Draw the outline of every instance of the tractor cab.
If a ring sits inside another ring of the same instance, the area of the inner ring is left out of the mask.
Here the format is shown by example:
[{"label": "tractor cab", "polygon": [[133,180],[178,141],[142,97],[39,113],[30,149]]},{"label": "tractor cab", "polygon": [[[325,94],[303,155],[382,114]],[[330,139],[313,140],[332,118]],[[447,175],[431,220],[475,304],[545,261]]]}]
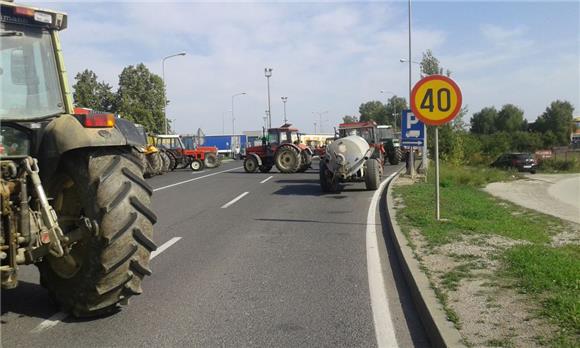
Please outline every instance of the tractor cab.
[{"label": "tractor cab", "polygon": [[154,145],[158,147],[163,147],[167,149],[176,150],[182,151],[185,147],[181,138],[179,135],[159,135],[155,136],[155,143]]},{"label": "tractor cab", "polygon": [[344,123],[339,125],[339,138],[343,138],[348,136],[355,135],[359,136],[366,140],[369,145],[375,150],[372,156],[374,158],[379,158],[382,162],[385,153],[385,149],[379,139],[378,131],[376,122],[372,121],[366,121],[368,122]]},{"label": "tractor cab", "polygon": [[297,145],[300,143],[300,139],[299,130],[295,128],[292,128],[290,124],[285,124],[278,128],[272,128],[268,129],[268,135],[269,143],[273,145],[278,145],[282,144],[291,143]]},{"label": "tractor cab", "polygon": [[367,121],[369,122],[345,123],[339,125],[339,137],[341,138],[352,135],[357,135],[363,138],[370,144],[379,144],[378,138],[377,125],[374,121]]}]

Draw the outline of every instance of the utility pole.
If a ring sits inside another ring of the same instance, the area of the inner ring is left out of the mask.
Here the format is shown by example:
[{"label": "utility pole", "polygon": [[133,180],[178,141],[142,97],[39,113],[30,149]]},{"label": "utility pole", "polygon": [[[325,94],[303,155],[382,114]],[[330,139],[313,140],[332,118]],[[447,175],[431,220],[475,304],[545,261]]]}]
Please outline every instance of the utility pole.
[{"label": "utility pole", "polygon": [[288,97],[281,97],[282,103],[283,101],[284,109],[284,124],[288,123],[287,122],[286,107],[286,103],[288,99]]},{"label": "utility pole", "polygon": [[[411,9],[411,0],[408,0],[408,75],[409,103],[410,107],[412,100],[411,98],[412,94],[412,45],[411,22],[411,18],[412,14]],[[411,150],[409,153],[409,164],[407,168],[407,174],[413,177],[415,176],[414,157],[414,150],[411,145]]]},{"label": "utility pole", "polygon": [[267,79],[267,92],[268,112],[268,128],[272,128],[271,112],[270,93],[270,85],[269,81],[271,76],[272,76],[272,68],[264,68],[265,76]]}]

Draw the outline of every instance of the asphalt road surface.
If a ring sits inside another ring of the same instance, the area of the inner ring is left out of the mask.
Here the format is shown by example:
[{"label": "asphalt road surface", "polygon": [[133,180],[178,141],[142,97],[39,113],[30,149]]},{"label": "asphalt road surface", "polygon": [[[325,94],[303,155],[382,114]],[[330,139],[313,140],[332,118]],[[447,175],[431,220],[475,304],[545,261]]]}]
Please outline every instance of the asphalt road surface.
[{"label": "asphalt road surface", "polygon": [[[188,170],[181,170],[148,180],[154,189],[153,206],[158,216],[154,239],[159,247],[150,264],[154,274],[143,283],[144,295],[132,298],[129,306],[111,316],[88,320],[77,320],[62,314],[39,284],[35,266],[21,267],[19,288],[2,292],[1,338],[3,347],[184,347],[203,346],[255,347],[352,346],[362,347],[385,346],[429,346],[389,245],[383,237],[385,195],[364,189],[364,183],[348,184],[341,194],[320,194],[317,169],[301,174],[286,175],[277,172],[250,174],[244,173],[240,161],[233,161],[216,169],[193,173]],[[401,167],[386,166],[385,178]]]}]

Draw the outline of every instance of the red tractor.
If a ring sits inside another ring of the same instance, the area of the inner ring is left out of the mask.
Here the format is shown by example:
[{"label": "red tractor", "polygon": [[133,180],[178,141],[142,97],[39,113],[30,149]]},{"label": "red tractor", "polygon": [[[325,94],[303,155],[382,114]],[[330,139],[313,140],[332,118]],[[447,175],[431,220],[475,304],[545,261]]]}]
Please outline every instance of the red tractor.
[{"label": "red tractor", "polygon": [[343,138],[352,135],[357,135],[365,139],[369,145],[371,147],[375,149],[371,158],[375,158],[379,160],[381,164],[381,166],[385,164],[385,158],[386,152],[383,143],[379,140],[377,126],[376,122],[372,121],[366,121],[368,122],[344,123],[339,125],[339,138]]},{"label": "red tractor", "polygon": [[155,141],[155,145],[159,148],[165,148],[167,152],[172,158],[175,164],[171,170],[173,170],[179,167],[184,168],[188,166],[194,171],[202,170],[204,167],[211,168],[215,168],[221,164],[217,155],[218,151],[217,147],[209,147],[199,146],[194,149],[187,149],[184,145],[180,136],[178,135],[158,135],[154,137]]},{"label": "red tractor", "polygon": [[246,172],[252,173],[258,170],[264,173],[270,172],[274,164],[280,172],[285,173],[305,172],[311,165],[313,153],[311,149],[305,145],[300,143],[300,138],[298,129],[292,128],[290,124],[285,124],[279,128],[274,128],[268,129],[268,135],[263,137],[261,146],[254,146],[246,149],[246,157],[244,161],[244,168]]}]

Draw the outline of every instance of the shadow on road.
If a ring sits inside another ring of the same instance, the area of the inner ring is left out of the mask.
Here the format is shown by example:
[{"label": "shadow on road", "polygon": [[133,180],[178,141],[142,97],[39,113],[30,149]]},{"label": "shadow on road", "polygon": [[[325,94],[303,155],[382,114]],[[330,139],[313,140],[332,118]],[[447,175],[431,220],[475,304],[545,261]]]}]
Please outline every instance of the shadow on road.
[{"label": "shadow on road", "polygon": [[253,220],[259,221],[270,222],[281,222],[285,223],[290,222],[299,223],[303,223],[312,224],[310,223],[329,225],[327,224],[344,225],[358,225],[367,226],[366,222],[353,222],[331,221],[325,221],[306,219],[285,219],[265,218],[257,218]]},{"label": "shadow on road", "polygon": [[20,317],[35,317],[43,319],[48,318],[60,310],[50,298],[47,290],[37,284],[31,283],[24,281],[19,281],[18,288],[7,290],[1,290],[1,305],[2,324],[7,324],[5,314],[13,313]]}]

